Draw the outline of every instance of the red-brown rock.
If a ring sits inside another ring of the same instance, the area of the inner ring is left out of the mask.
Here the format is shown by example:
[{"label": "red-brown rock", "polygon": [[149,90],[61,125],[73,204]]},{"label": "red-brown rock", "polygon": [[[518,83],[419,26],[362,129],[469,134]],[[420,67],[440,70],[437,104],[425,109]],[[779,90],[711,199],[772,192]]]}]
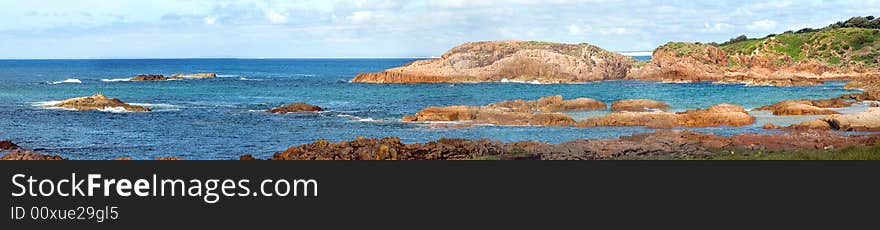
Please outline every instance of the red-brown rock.
[{"label": "red-brown rock", "polygon": [[0,157],[0,160],[66,160],[66,159],[56,155],[51,155],[36,153],[32,151],[28,150],[15,149],[8,153]]}]

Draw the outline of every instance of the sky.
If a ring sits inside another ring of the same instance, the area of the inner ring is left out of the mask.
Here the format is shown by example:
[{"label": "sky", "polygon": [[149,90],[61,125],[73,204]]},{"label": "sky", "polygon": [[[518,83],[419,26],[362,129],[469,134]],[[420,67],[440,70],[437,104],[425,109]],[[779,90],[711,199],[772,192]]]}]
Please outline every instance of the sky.
[{"label": "sky", "polygon": [[855,16],[880,15],[880,0],[849,0],[831,1],[809,0],[717,0],[713,1],[671,0],[334,0],[162,0],[140,1],[118,0],[0,0],[0,59],[89,58],[379,58],[438,56],[453,46],[470,41],[495,40],[537,40],[570,43],[589,43],[614,51],[649,51],[669,41],[722,42],[741,34],[753,37],[810,27],[817,28]]}]

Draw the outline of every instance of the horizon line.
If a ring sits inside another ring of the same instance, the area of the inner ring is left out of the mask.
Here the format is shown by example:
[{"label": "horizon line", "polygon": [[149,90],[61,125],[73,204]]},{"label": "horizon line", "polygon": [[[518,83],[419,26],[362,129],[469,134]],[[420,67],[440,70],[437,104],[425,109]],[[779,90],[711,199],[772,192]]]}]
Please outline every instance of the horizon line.
[{"label": "horizon line", "polygon": [[[15,57],[11,58],[0,58],[0,60],[149,60],[151,59],[155,60],[186,59],[240,59],[244,60],[265,59],[433,59],[440,58],[437,56],[418,56],[414,57],[88,57],[66,58],[19,58]],[[651,56],[653,51],[611,51],[613,52],[628,56]]]}]

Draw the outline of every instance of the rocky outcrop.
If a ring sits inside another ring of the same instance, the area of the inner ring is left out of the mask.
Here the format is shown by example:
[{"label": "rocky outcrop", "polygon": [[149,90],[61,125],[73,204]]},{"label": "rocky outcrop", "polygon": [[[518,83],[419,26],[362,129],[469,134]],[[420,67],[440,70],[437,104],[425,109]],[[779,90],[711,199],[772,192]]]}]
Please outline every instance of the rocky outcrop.
[{"label": "rocky outcrop", "polygon": [[322,140],[313,143],[293,147],[273,155],[272,160],[462,160],[485,159],[518,160],[585,160],[608,159],[631,156],[658,156],[662,155],[687,156],[704,156],[709,154],[705,146],[722,146],[729,142],[721,137],[684,131],[670,131],[651,134],[640,134],[616,139],[594,140],[579,140],[555,145],[551,144],[529,141],[506,143],[488,140],[441,139],[437,141],[420,144],[402,144],[399,138],[392,137],[379,139],[358,138],[352,141],[334,143]]},{"label": "rocky outcrop", "polygon": [[56,155],[49,155],[37,153],[29,150],[16,149],[0,157],[0,160],[66,160],[66,159]]},{"label": "rocky outcrop", "polygon": [[416,61],[403,66],[376,73],[363,73],[356,76],[352,81],[366,83],[440,83],[463,82],[499,82],[504,80],[526,82],[553,83],[570,83],[619,79],[623,79],[633,67],[636,61],[630,57],[607,51],[588,44],[566,44],[531,41],[488,41],[484,42],[470,42],[453,48],[444,54],[440,58]]},{"label": "rocky outcrop", "polygon": [[760,111],[772,111],[774,115],[820,115],[839,114],[839,112],[826,108],[841,108],[850,106],[854,103],[838,98],[833,99],[819,100],[791,100],[779,102],[773,105],[756,108],[753,110]]},{"label": "rocky outcrop", "polygon": [[607,108],[606,103],[588,98],[579,98],[565,101],[562,96],[556,95],[529,101],[523,100],[504,101],[482,106],[461,106],[429,107],[418,112],[413,116],[406,116],[401,119],[405,122],[467,122],[472,125],[479,124],[506,125],[560,126],[570,126],[575,124],[575,120],[568,115],[556,112],[565,111],[598,110]]},{"label": "rocky outcrop", "polygon": [[55,107],[78,110],[102,110],[116,108],[121,108],[127,111],[134,112],[147,112],[152,111],[148,108],[140,106],[133,106],[125,103],[118,99],[106,97],[105,95],[100,94],[96,94],[92,96],[75,98],[64,100],[55,104],[51,105],[51,107]]},{"label": "rocky outcrop", "polygon": [[7,140],[2,140],[4,141],[0,141],[0,150],[8,150],[19,149],[19,146],[11,141]]},{"label": "rocky outcrop", "polygon": [[160,161],[175,161],[184,160],[186,159],[175,157],[156,157],[155,160]]},{"label": "rocky outcrop", "polygon": [[665,103],[653,100],[645,99],[631,99],[625,100],[616,101],[611,104],[611,110],[614,111],[644,112],[650,110],[663,110],[668,109],[669,105]]},{"label": "rocky outcrop", "polygon": [[174,74],[169,78],[172,79],[192,78],[213,78],[217,77],[217,74],[215,73],[196,73],[194,74]]},{"label": "rocky outcrop", "polygon": [[129,79],[132,81],[162,81],[170,79],[168,78],[163,75],[138,75]]},{"label": "rocky outcrop", "polygon": [[850,99],[858,101],[875,101],[880,100],[880,90],[869,90],[862,93],[850,94],[843,95],[839,98],[846,99]]},{"label": "rocky outcrop", "polygon": [[316,106],[300,102],[296,102],[291,104],[283,106],[277,107],[267,110],[267,112],[272,113],[284,114],[285,113],[301,113],[314,112],[323,111],[323,108]]},{"label": "rocky outcrop", "polygon": [[821,150],[859,146],[872,146],[880,143],[880,135],[860,135],[846,136],[835,133],[813,131],[770,134],[741,134],[728,137],[685,131],[658,131],[653,133],[637,134],[613,139],[579,140],[557,144],[552,144],[530,141],[506,143],[488,140],[441,139],[434,142],[409,144],[402,143],[399,138],[393,137],[374,139],[360,137],[352,141],[332,142],[321,140],[308,144],[292,147],[284,151],[275,153],[270,160],[469,160],[492,159],[515,160],[582,160],[625,159],[643,157],[668,157],[689,159],[710,156],[721,150],[749,149],[754,150],[797,150],[806,149]]},{"label": "rocky outcrop", "polygon": [[820,119],[808,121],[787,127],[783,127],[782,129],[798,130],[828,130],[851,131],[876,132],[880,132],[880,108],[869,108],[867,111],[853,114],[842,114],[830,115]]},{"label": "rocky outcrop", "polygon": [[695,127],[738,126],[748,125],[754,123],[755,118],[749,115],[742,107],[728,104],[719,104],[700,110],[691,110],[676,113],[659,111],[649,112],[614,112],[608,115],[601,117],[591,118],[577,123],[577,127],[616,126],[643,126],[651,128]]},{"label": "rocky outcrop", "polygon": [[[880,72],[875,68],[869,68],[847,59],[847,65],[839,65],[819,53],[828,51],[811,51],[819,46],[826,47],[820,44],[803,44],[801,56],[792,57],[790,53],[778,52],[782,49],[789,49],[791,44],[786,44],[777,40],[776,36],[760,39],[754,47],[745,48],[735,44],[717,46],[708,44],[694,43],[672,42],[655,49],[650,63],[631,74],[627,79],[651,80],[669,82],[697,82],[742,83],[754,86],[800,86],[820,84],[827,80],[849,79],[854,80],[875,78]],[[861,81],[848,84],[848,87],[861,87],[868,84]],[[833,50],[834,55],[853,51]],[[787,34],[783,36],[803,36]]]},{"label": "rocky outcrop", "polygon": [[824,131],[796,131],[791,132],[772,134],[758,134],[750,133],[734,135],[730,137],[732,147],[745,149],[760,150],[824,150],[838,148],[843,148],[857,146],[872,146],[880,144],[880,136],[876,135],[843,135],[836,133]]},{"label": "rocky outcrop", "polygon": [[200,78],[214,78],[218,75],[214,73],[197,73],[195,74],[174,74],[170,76],[172,77],[167,77],[163,75],[155,74],[148,74],[138,75],[129,79],[132,81],[162,81],[174,79]]}]

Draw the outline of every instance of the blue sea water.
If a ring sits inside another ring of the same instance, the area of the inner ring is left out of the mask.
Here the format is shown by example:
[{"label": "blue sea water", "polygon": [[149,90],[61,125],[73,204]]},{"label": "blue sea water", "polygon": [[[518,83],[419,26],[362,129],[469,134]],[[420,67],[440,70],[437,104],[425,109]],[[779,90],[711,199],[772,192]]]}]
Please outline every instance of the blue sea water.
[{"label": "blue sea water", "polygon": [[[150,159],[160,156],[176,156],[188,159],[235,159],[245,153],[266,157],[292,146],[324,139],[332,141],[350,140],[358,136],[373,137],[396,136],[409,143],[430,141],[445,137],[474,139],[487,138],[503,141],[537,140],[556,143],[585,138],[609,138],[652,130],[639,127],[568,128],[483,126],[456,129],[434,128],[429,125],[402,123],[399,119],[429,106],[462,105],[482,105],[503,100],[530,99],[559,94],[566,98],[587,97],[608,102],[623,99],[647,98],[667,102],[676,110],[701,108],[720,103],[732,103],[752,108],[790,99],[824,99],[855,92],[842,89],[843,82],[831,82],[823,85],[806,87],[748,87],[743,85],[701,83],[679,84],[633,81],[615,81],[548,85],[513,83],[445,84],[408,84],[388,85],[349,83],[357,73],[376,71],[405,64],[412,59],[153,59],[149,60],[0,60],[0,139],[10,139],[26,148],[75,159],[113,159],[119,157]],[[70,111],[41,107],[40,103],[96,94],[101,93],[124,101],[153,108],[150,113],[119,113],[95,111]],[[770,132],[760,129],[763,120],[778,123],[793,122],[809,118],[779,117],[755,112],[760,121],[751,126],[706,128],[696,130],[724,135],[747,132]],[[220,78],[149,82],[114,81],[139,74],[164,74],[214,72],[220,74]],[[329,110],[323,113],[279,115],[261,112],[266,109],[298,101],[317,105]],[[600,115],[608,111],[572,113],[578,119]]]}]

